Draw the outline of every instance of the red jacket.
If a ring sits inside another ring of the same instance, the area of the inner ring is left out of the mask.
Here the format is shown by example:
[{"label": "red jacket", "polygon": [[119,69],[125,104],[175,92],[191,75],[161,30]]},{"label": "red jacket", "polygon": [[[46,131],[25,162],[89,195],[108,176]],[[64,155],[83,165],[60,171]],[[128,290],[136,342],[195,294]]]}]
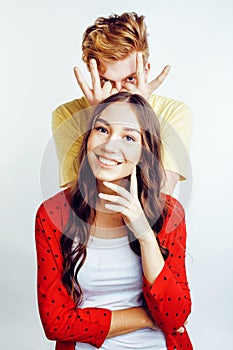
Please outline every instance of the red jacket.
[{"label": "red jacket", "polygon": [[[66,225],[69,214],[69,205],[66,199],[64,190],[42,204],[38,210],[36,217],[36,241],[38,272],[38,300],[40,316],[47,339],[56,340],[56,350],[74,350],[75,342],[86,342],[97,348],[101,347],[109,331],[111,320],[111,311],[107,309],[93,308],[76,308],[74,301],[68,294],[61,281],[63,259],[60,244],[61,234]],[[168,213],[161,231],[158,236],[161,244],[169,250],[169,255],[161,272],[151,288],[143,275],[143,293],[151,314],[161,329],[165,333],[168,350],[181,349],[193,349],[186,330],[182,334],[175,331],[185,324],[184,323],[191,311],[191,303],[185,268],[186,229],[185,224],[184,211],[179,202],[170,196],[165,196],[168,204]]]}]

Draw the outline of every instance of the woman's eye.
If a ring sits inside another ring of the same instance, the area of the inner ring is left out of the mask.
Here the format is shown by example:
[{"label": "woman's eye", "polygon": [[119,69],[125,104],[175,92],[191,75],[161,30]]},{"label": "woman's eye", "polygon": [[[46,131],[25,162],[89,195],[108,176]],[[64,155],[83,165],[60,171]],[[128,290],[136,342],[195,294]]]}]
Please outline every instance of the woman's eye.
[{"label": "woman's eye", "polygon": [[135,139],[129,135],[126,135],[125,138],[127,141],[135,141]]},{"label": "woman's eye", "polygon": [[101,126],[97,127],[95,127],[96,130],[102,133],[106,133],[109,131],[107,129]]}]

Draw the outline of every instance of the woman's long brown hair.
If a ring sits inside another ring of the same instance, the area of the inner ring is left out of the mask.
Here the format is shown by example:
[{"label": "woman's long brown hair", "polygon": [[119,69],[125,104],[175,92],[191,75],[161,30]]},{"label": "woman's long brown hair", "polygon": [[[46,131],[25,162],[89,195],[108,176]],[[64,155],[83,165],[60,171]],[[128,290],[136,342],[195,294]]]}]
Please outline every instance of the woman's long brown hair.
[{"label": "woman's long brown hair", "polygon": [[[92,114],[89,127],[83,138],[79,155],[76,160],[78,171],[78,180],[68,193],[68,200],[71,208],[68,223],[60,241],[64,260],[63,265],[63,273],[62,282],[78,306],[82,299],[82,291],[78,282],[78,273],[85,261],[86,257],[86,248],[90,235],[90,228],[94,221],[96,213],[95,209],[96,201],[98,194],[96,188],[96,180],[89,165],[87,157],[87,144],[90,133],[94,126],[96,121],[101,114],[110,104],[118,102],[129,103],[134,108],[141,129],[142,145],[142,155],[140,163],[137,168],[138,196],[146,217],[157,238],[159,244],[158,234],[161,230],[166,212],[165,206],[160,192],[163,182],[163,172],[161,157],[161,146],[160,127],[159,122],[153,110],[146,100],[139,95],[122,92],[111,96],[96,106]],[[130,246],[135,253],[140,255],[140,244],[133,234],[130,230],[128,234]],[[165,260],[168,255],[167,249],[160,246],[162,254]]]}]

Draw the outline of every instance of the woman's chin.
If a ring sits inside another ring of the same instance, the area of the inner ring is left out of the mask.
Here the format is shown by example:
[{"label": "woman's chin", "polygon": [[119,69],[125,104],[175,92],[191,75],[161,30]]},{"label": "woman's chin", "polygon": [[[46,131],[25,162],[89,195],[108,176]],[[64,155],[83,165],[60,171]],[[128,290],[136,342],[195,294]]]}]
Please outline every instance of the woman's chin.
[{"label": "woman's chin", "polygon": [[100,182],[118,182],[122,179],[119,179],[115,177],[96,177],[96,180]]}]

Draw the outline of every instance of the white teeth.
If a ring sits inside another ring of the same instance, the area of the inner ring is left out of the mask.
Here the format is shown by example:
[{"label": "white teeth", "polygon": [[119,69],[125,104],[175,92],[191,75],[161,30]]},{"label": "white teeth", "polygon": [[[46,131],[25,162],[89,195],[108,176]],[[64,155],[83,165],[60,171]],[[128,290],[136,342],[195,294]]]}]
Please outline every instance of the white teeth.
[{"label": "white teeth", "polygon": [[99,156],[99,161],[100,159],[101,163],[108,165],[113,166],[118,164],[118,162],[111,160],[109,160],[105,158],[103,158]]}]

